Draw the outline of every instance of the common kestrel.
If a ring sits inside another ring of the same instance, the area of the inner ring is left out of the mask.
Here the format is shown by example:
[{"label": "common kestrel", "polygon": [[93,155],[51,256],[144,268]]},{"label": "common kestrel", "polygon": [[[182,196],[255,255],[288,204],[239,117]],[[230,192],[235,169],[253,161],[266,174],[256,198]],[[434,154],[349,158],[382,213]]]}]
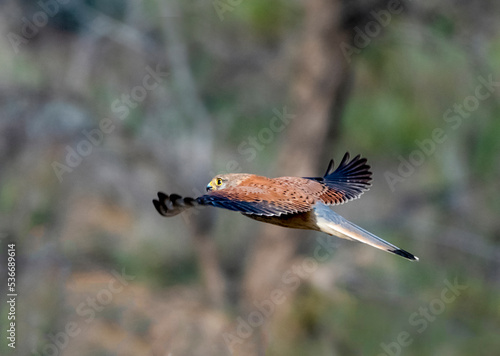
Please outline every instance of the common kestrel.
[{"label": "common kestrel", "polygon": [[161,192],[158,193],[158,200],[152,200],[156,210],[162,215],[168,217],[176,215],[187,209],[200,205],[213,206],[239,212],[252,219],[285,227],[320,231],[345,239],[359,241],[388,252],[401,256],[410,260],[419,260],[416,256],[391,244],[350,222],[330,209],[330,205],[342,204],[357,198],[371,186],[371,172],[366,160],[359,155],[349,161],[349,153],[346,153],[338,167],[334,171],[334,161],[331,160],[323,177],[289,177],[269,178],[252,174],[224,174],[214,177],[206,187],[207,193],[197,198],[182,197],[176,194],[167,195]]}]

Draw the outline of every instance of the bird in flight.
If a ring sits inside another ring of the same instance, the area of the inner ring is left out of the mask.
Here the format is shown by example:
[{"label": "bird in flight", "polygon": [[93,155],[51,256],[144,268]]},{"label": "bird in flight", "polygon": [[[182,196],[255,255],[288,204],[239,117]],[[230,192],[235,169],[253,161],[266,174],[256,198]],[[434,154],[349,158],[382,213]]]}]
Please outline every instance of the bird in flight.
[{"label": "bird in flight", "polygon": [[158,199],[152,200],[156,210],[162,215],[168,217],[176,215],[188,209],[199,205],[217,207],[239,212],[248,217],[259,221],[286,227],[319,231],[345,239],[358,241],[411,260],[419,260],[416,256],[382,239],[350,222],[330,209],[330,205],[342,204],[357,198],[371,186],[372,174],[366,160],[359,155],[350,160],[347,152],[338,167],[334,170],[334,161],[331,160],[323,177],[289,177],[269,178],[252,174],[224,174],[214,177],[206,187],[207,193],[197,198],[182,197],[176,194],[167,195],[158,191]]}]

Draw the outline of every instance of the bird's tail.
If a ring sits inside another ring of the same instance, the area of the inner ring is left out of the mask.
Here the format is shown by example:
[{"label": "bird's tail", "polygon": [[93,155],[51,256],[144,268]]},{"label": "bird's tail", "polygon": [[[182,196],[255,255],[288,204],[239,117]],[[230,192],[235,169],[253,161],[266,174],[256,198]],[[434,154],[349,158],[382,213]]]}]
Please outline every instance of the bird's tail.
[{"label": "bird's tail", "polygon": [[410,260],[418,261],[418,258],[412,254],[389,243],[373,234],[350,222],[330,209],[328,206],[322,204],[318,205],[314,208],[318,226],[324,233],[351,240],[355,240],[372,246],[379,249],[401,256]]}]

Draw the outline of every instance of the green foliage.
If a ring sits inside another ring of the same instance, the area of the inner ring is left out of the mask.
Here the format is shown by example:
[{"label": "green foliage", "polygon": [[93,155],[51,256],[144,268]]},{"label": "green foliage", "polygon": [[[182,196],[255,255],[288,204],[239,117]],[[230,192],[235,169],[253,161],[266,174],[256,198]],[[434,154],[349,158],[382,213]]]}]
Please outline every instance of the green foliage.
[{"label": "green foliage", "polygon": [[[298,43],[297,30],[301,27],[302,8],[299,2],[243,0],[220,20],[210,1],[198,4],[179,2],[182,18],[162,17],[160,0],[137,5],[132,12],[119,1],[86,2],[124,26],[115,28],[123,37],[114,37],[111,31],[88,45],[92,62],[80,83],[64,83],[65,78],[79,77],[71,71],[81,59],[75,49],[81,39],[66,33],[52,38],[47,27],[16,54],[6,46],[1,50],[0,61],[7,69],[1,74],[4,85],[2,107],[6,125],[17,130],[3,132],[6,142],[0,188],[0,211],[4,216],[1,221],[22,237],[23,267],[37,269],[43,251],[52,250],[47,264],[59,262],[72,273],[95,269],[109,270],[122,268],[152,289],[152,293],[180,285],[198,290],[201,274],[191,241],[180,240],[193,232],[174,227],[183,218],[159,219],[149,202],[156,189],[168,189],[185,184],[175,164],[176,146],[180,141],[185,149],[199,142],[193,130],[201,118],[192,116],[180,102],[185,93],[177,75],[170,76],[159,92],[152,93],[123,119],[115,122],[120,125],[60,184],[51,170],[52,159],[64,160],[64,146],[74,147],[85,138],[79,128],[63,139],[40,135],[31,123],[41,110],[55,100],[76,100],[93,119],[87,123],[95,127],[104,117],[112,117],[111,103],[141,83],[145,63],[167,61],[169,70],[174,71],[170,55],[179,49],[167,40],[163,21],[175,21],[186,55],[196,93],[211,117],[215,157],[206,157],[214,171],[225,171],[227,162],[234,159],[246,170],[263,173],[274,168],[280,145],[286,137],[286,129],[274,136],[252,161],[238,151],[239,145],[269,127],[274,108],[284,107],[294,76],[289,43]],[[493,32],[464,36],[463,19],[455,18],[455,13],[443,11],[419,25],[401,16],[385,28],[353,61],[355,80],[342,117],[339,142],[334,142],[338,158],[347,146],[352,153],[365,151],[374,170],[383,170],[386,161],[394,171],[399,163],[393,157],[408,155],[417,148],[415,141],[429,138],[434,128],[443,128],[450,139],[430,156],[411,182],[412,194],[402,188],[389,197],[387,187],[377,187],[379,195],[362,196],[375,209],[361,210],[354,217],[370,214],[369,219],[384,221],[384,212],[376,207],[389,201],[396,203],[386,213],[413,226],[425,225],[428,236],[392,225],[379,230],[380,235],[420,256],[420,263],[409,263],[381,253],[378,259],[342,260],[340,251],[332,257],[343,277],[324,287],[304,280],[288,306],[278,306],[273,326],[268,353],[272,355],[382,355],[381,343],[393,342],[402,331],[408,331],[413,342],[400,353],[406,355],[493,355],[500,345],[494,331],[500,329],[498,262],[490,257],[497,254],[499,201],[498,190],[500,139],[500,109],[497,90],[454,130],[443,118],[444,113],[473,94],[480,75],[500,80],[500,37]],[[213,234],[223,267],[232,273],[228,288],[236,298],[259,223],[218,211],[218,222]],[[95,191],[100,200],[111,190],[122,199],[110,205],[127,206],[132,231],[109,232],[123,221],[97,227],[93,221],[78,225],[64,220],[72,212],[63,210],[75,196]],[[420,333],[409,321],[410,316],[440,296],[446,280],[457,279],[469,287]],[[40,306],[29,318],[41,318],[38,335],[51,333],[65,318],[56,289],[46,288],[51,302]],[[145,338],[151,325],[149,318],[139,318],[130,332]],[[107,322],[119,324],[121,311],[110,306],[101,314]],[[222,314],[238,306],[234,300],[222,309],[206,311]],[[192,157],[183,149],[180,160],[187,165]],[[30,161],[31,153],[41,153],[39,162]],[[6,320],[5,304],[0,310],[1,322]],[[452,233],[432,225],[445,223]],[[112,152],[112,161],[97,153]],[[1,353],[6,352],[5,338],[0,344]],[[56,312],[42,315],[41,308]],[[29,230],[41,226],[36,236]],[[127,40],[132,32],[140,38]],[[459,178],[462,185],[449,184]],[[341,271],[345,264],[353,269]]]},{"label": "green foliage", "polygon": [[247,23],[250,27],[252,34],[256,36],[261,40],[272,43],[278,40],[285,32],[297,19],[297,14],[299,10],[296,8],[296,4],[281,0],[271,2],[264,0],[243,0],[240,5],[236,6],[236,13],[244,23]]},{"label": "green foliage", "polygon": [[199,274],[197,262],[194,255],[179,257],[172,256],[171,258],[166,258],[158,249],[157,244],[145,243],[139,247],[138,251],[114,251],[113,255],[116,265],[125,267],[127,271],[136,276],[147,281],[155,288],[163,288],[180,284],[191,284],[197,281]]}]

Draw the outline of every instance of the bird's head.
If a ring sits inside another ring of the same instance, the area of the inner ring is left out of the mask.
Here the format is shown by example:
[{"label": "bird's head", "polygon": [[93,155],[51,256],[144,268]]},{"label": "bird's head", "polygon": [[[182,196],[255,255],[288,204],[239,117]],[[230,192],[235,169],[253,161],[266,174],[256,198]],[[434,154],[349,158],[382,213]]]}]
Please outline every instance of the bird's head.
[{"label": "bird's head", "polygon": [[206,188],[207,191],[215,191],[232,187],[238,186],[242,181],[250,176],[249,174],[221,174],[223,175],[218,175],[213,178],[208,184]]}]

